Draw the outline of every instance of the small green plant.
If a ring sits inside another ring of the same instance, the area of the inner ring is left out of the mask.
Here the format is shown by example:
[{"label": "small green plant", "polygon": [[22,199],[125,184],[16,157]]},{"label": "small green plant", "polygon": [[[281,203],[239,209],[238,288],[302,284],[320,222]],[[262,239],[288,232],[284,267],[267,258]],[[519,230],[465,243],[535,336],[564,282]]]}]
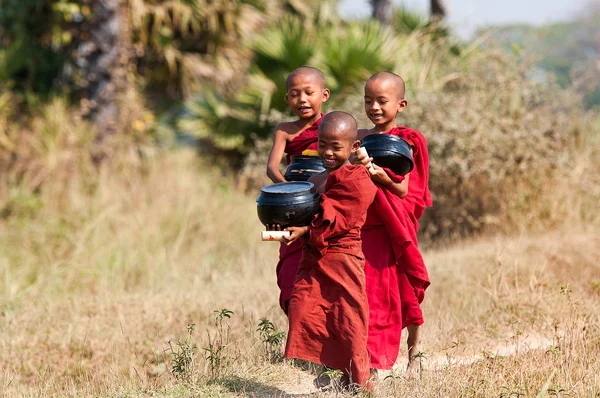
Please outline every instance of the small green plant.
[{"label": "small green plant", "polygon": [[592,280],[589,282],[590,286],[594,292],[594,293],[599,294],[600,294],[600,280]]},{"label": "small green plant", "polygon": [[414,361],[418,360],[419,368],[419,378],[422,379],[423,371],[423,360],[426,359],[427,359],[426,353],[422,351],[420,351],[415,354],[415,355],[412,356],[412,360]]},{"label": "small green plant", "polygon": [[345,387],[341,379],[343,375],[343,372],[339,370],[326,368],[323,372],[319,373],[318,378],[327,379],[327,377],[330,381],[329,387],[325,388],[332,388],[338,393],[343,391]]},{"label": "small green plant", "polygon": [[208,340],[208,345],[203,348],[206,359],[208,363],[210,379],[214,380],[222,376],[228,361],[227,360],[225,349],[230,344],[230,332],[231,326],[225,323],[225,319],[230,319],[234,312],[225,308],[213,311],[216,315],[215,316],[214,324],[217,330],[215,335],[213,336],[207,330]]},{"label": "small green plant", "polygon": [[548,395],[555,397],[569,395],[566,389],[563,388],[559,386],[553,388],[549,388],[547,391]]},{"label": "small green plant", "polygon": [[514,397],[518,398],[526,395],[525,393],[520,386],[516,386],[512,387],[503,386],[499,389],[501,390],[499,397],[501,398],[505,398]]},{"label": "small green plant", "polygon": [[260,333],[261,340],[263,344],[265,355],[268,361],[274,362],[281,359],[281,355],[280,348],[283,343],[285,337],[285,333],[277,330],[272,322],[266,318],[261,318],[261,319],[256,330]]},{"label": "small green plant", "polygon": [[187,324],[187,335],[184,339],[177,342],[177,348],[174,348],[170,340],[169,343],[169,349],[172,356],[172,361],[171,372],[176,379],[185,381],[191,383],[193,382],[195,366],[195,362],[194,358],[197,350],[197,345],[193,344],[192,337],[195,330],[195,324]]}]

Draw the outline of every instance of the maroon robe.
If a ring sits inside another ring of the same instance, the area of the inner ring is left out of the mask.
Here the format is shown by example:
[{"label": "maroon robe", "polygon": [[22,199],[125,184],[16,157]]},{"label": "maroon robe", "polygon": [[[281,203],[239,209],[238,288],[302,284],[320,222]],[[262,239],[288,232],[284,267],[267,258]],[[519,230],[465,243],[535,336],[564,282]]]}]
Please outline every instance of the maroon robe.
[{"label": "maroon robe", "polygon": [[366,217],[366,211],[371,204],[377,190],[366,168],[361,165],[347,165],[331,173],[326,184],[319,215],[312,222],[288,308],[289,328],[285,356],[320,363],[330,368],[340,370],[352,377],[352,381],[360,385],[365,385],[369,377],[369,362],[367,350],[368,318],[368,305],[365,288],[364,259],[361,248],[360,231]]},{"label": "maroon robe", "polygon": [[[418,219],[423,213],[426,206],[431,206],[432,202],[428,187],[428,156],[425,138],[419,132],[404,127],[393,128],[389,133],[405,139],[413,146],[413,155],[415,166],[410,175],[408,195],[402,199],[393,194],[385,188],[379,186],[375,201],[369,209],[366,222],[362,231],[363,249],[367,261],[365,268],[370,315],[368,347],[372,368],[390,369],[396,361],[399,349],[401,329],[412,324],[422,325],[423,319],[420,303],[424,300],[424,292],[429,283],[428,273],[422,257],[418,249],[417,235],[418,229]],[[404,177],[395,175],[389,170],[385,170],[396,183],[402,181]]]},{"label": "maroon robe", "polygon": [[[279,301],[282,309],[287,313],[287,302],[292,292],[298,266],[302,257],[302,241],[298,240],[288,246],[284,244],[280,244],[279,259],[276,269],[277,283],[280,289],[280,294]],[[287,163],[289,165],[292,155],[299,155],[307,152],[307,150],[312,152],[317,150],[318,146],[318,127],[323,116],[313,124],[306,129],[292,140],[287,142],[285,148]]]}]

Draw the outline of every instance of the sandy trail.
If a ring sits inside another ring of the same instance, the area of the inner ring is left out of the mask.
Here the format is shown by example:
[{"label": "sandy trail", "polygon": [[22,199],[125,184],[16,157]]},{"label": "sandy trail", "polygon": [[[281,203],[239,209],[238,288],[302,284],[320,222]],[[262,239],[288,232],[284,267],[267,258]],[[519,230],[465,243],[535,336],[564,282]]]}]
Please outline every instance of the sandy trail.
[{"label": "sandy trail", "polygon": [[[425,358],[421,359],[423,369],[427,371],[439,371],[444,369],[449,366],[462,366],[469,365],[482,360],[489,356],[509,356],[518,355],[533,350],[546,349],[552,346],[554,343],[553,339],[540,335],[530,334],[516,339],[511,339],[490,348],[486,347],[481,349],[481,354],[461,356],[457,355],[441,354],[425,355]],[[330,394],[319,393],[313,384],[314,375],[300,369],[295,369],[295,374],[292,380],[288,383],[275,386],[282,391],[281,397],[318,395],[324,397]],[[407,359],[402,356],[397,362],[391,371],[379,371],[379,379],[381,380],[393,373],[396,375],[402,374],[406,368],[407,363]]]}]

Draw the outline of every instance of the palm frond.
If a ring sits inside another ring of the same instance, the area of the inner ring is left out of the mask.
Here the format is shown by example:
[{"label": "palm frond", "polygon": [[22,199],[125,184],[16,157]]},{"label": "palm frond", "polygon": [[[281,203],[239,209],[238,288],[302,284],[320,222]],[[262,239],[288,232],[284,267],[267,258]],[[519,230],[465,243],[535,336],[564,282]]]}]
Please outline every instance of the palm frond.
[{"label": "palm frond", "polygon": [[393,56],[397,47],[392,31],[376,22],[358,22],[347,25],[343,31],[334,26],[326,30],[323,36],[318,38],[321,49],[318,63],[322,66],[324,73],[331,77],[330,84],[334,95],[343,97],[354,92],[363,85],[366,79],[372,74],[378,71],[391,69],[394,65]]},{"label": "palm frond", "polygon": [[292,17],[284,18],[282,23],[264,32],[259,39],[254,42],[252,46],[254,53],[253,72],[260,74],[272,81],[275,88],[273,94],[272,106],[279,111],[284,111],[287,105],[284,99],[286,91],[285,80],[289,72],[301,66],[310,64],[315,54],[314,35],[299,19]]}]

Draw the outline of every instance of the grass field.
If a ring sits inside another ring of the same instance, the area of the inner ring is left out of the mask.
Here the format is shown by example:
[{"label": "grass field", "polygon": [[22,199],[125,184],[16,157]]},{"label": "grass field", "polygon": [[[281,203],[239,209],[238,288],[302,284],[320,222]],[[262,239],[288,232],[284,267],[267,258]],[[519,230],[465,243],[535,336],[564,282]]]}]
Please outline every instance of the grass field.
[{"label": "grass field", "polygon": [[[230,180],[209,168],[191,152],[180,151],[154,157],[144,165],[107,163],[94,172],[94,185],[83,179],[50,180],[35,197],[14,189],[9,192],[14,203],[0,221],[0,396],[56,397],[65,396],[139,397],[144,396],[193,397],[197,396],[250,397],[300,395],[310,392],[311,371],[278,358],[283,346],[272,345],[269,359],[257,326],[265,316],[278,331],[286,331],[286,319],[278,308],[274,269],[277,258],[277,244],[258,242],[261,226],[256,217],[254,198],[235,191]],[[424,305],[425,317],[422,370],[407,378],[398,370],[377,385],[377,396],[446,397],[466,396],[489,397],[551,396],[598,397],[600,393],[600,227],[592,225],[577,225],[540,233],[478,239],[424,251],[432,281]]]}]

